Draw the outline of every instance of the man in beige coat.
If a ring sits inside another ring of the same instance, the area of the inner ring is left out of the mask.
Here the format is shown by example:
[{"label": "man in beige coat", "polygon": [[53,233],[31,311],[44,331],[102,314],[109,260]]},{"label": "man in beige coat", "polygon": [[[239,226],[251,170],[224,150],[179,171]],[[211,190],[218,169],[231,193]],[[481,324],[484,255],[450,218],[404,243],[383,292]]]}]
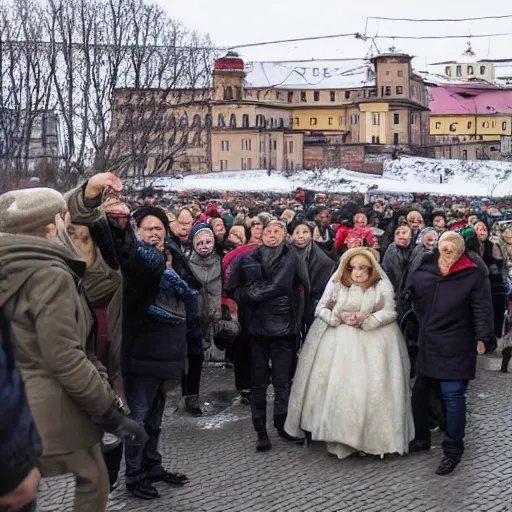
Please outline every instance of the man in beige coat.
[{"label": "man in beige coat", "polygon": [[66,203],[62,195],[52,189],[25,189],[6,193],[0,196],[0,304],[10,324],[17,363],[25,383],[28,400],[43,443],[43,453],[38,463],[42,476],[52,476],[68,473],[76,475],[77,482],[75,508],[76,512],[100,512],[105,510],[108,498],[109,483],[100,443],[103,429],[124,438],[145,437],[143,430],[120,412],[120,403],[108,382],[104,368],[92,360],[94,340],[94,318],[80,289],[86,265],[73,249],[73,245],[66,232],[64,218]]}]

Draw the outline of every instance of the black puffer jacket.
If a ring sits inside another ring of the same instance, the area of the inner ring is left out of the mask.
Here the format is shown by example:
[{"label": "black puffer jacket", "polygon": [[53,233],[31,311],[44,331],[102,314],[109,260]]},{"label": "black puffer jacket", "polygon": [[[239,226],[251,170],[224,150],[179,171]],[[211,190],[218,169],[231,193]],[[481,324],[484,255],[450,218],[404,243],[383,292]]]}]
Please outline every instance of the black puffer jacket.
[{"label": "black puffer jacket", "polygon": [[464,255],[452,268],[449,274],[443,277],[438,268],[438,250],[426,254],[418,269],[413,273],[411,278],[415,309],[419,320],[419,351],[416,368],[419,374],[442,380],[469,380],[475,377],[477,350],[477,341],[483,341],[489,350],[494,342],[492,301],[489,280],[483,271]]},{"label": "black puffer jacket", "polygon": [[281,255],[270,269],[270,275],[266,274],[263,267],[261,251],[257,249],[241,257],[234,268],[230,271],[229,282],[225,285],[242,309],[249,335],[260,337],[283,337],[298,333],[299,286],[307,286],[307,280],[294,247],[285,246]]}]

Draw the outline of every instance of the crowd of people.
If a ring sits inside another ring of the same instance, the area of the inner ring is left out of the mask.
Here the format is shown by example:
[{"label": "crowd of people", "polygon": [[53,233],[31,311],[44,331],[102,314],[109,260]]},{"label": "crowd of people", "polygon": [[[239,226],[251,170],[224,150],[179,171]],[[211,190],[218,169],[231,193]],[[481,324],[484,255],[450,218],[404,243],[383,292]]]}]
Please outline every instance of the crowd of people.
[{"label": "crowd of people", "polygon": [[415,197],[407,202],[377,196],[336,198],[299,189],[292,197],[231,197],[220,200],[195,195],[127,194],[117,176],[99,173],[64,196],[52,189],[32,188],[11,191],[0,196],[0,306],[1,310],[0,393],[5,412],[1,425],[0,510],[32,510],[39,477],[71,473],[77,476],[75,508],[78,512],[105,511],[109,492],[116,484],[124,451],[126,489],[137,498],[151,500],[160,496],[155,484],[186,485],[187,475],[166,470],[158,448],[167,391],[180,384],[186,413],[201,416],[201,372],[205,360],[229,362],[234,368],[234,384],[240,395],[240,403],[251,407],[258,453],[272,449],[267,420],[267,389],[271,382],[274,388],[273,423],[279,437],[296,444],[325,441],[328,451],[341,459],[355,453],[382,456],[430,449],[431,430],[444,431],[443,458],[435,473],[443,475],[453,472],[464,452],[467,383],[475,377],[477,354],[502,350],[502,372],[507,373],[512,353],[509,314],[512,272],[512,225],[506,204],[474,199]]}]

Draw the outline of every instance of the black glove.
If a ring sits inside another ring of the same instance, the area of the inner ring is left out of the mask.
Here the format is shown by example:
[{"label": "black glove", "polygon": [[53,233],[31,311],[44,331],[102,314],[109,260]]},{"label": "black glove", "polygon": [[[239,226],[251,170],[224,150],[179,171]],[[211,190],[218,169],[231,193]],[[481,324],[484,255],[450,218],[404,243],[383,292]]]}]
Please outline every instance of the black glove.
[{"label": "black glove", "polygon": [[124,415],[119,410],[113,410],[106,415],[103,425],[106,432],[112,433],[114,435],[125,441],[133,442],[144,445],[148,440],[149,438],[143,426]]}]

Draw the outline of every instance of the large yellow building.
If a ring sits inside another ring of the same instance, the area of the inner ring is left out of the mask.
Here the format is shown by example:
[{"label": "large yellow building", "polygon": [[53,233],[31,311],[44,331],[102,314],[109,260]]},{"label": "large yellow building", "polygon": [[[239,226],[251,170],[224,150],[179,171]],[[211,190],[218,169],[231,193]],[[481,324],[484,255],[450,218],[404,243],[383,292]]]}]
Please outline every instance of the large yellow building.
[{"label": "large yellow building", "polygon": [[290,169],[336,166],[371,172],[380,172],[383,160],[398,151],[413,154],[423,154],[428,143],[429,118],[428,99],[424,81],[412,71],[411,56],[400,54],[383,54],[366,61],[346,62],[259,62],[246,64],[235,54],[230,53],[215,63],[212,89],[163,91],[125,90],[116,91],[116,106],[113,137],[119,137],[118,152],[127,156],[125,166],[120,172],[139,173],[130,156],[130,138],[125,130],[127,113],[135,109],[147,109],[156,102],[144,99],[164,94],[163,113],[152,112],[142,117],[172,120],[161,125],[151,134],[152,147],[143,163],[145,172],[193,171],[198,172],[249,169]]},{"label": "large yellow building", "polygon": [[500,145],[502,137],[512,135],[512,90],[504,89],[488,83],[466,83],[464,84],[443,84],[429,88],[432,99],[431,103],[430,126],[431,143],[437,157],[464,159],[501,159]]}]

